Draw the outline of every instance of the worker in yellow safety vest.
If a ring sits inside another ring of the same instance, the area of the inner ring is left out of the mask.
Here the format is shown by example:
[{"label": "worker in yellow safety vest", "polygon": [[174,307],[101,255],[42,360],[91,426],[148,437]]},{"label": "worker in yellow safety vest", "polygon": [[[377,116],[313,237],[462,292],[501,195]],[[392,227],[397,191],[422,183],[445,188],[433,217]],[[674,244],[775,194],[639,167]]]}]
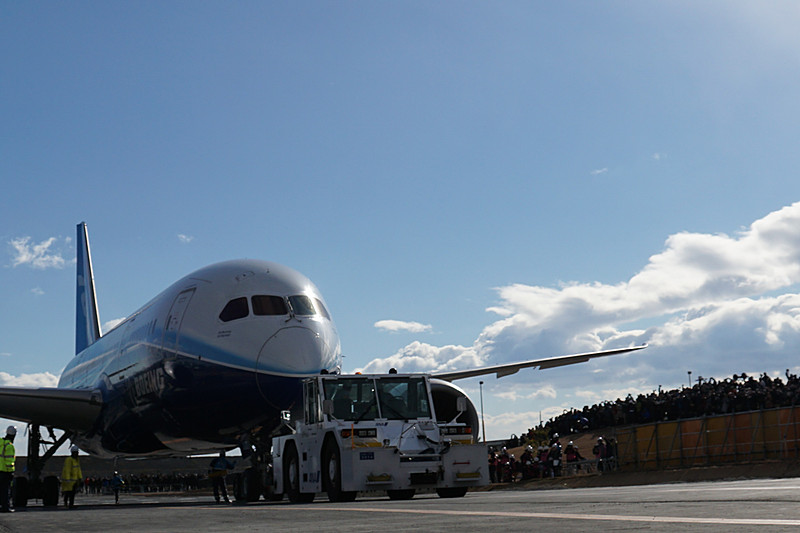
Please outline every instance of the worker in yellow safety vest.
[{"label": "worker in yellow safety vest", "polygon": [[61,489],[65,507],[70,509],[74,507],[74,503],[75,493],[79,487],[83,479],[80,463],[78,457],[79,447],[73,444],[70,449],[71,455],[65,459],[61,477]]},{"label": "worker in yellow safety vest", "polygon": [[10,492],[15,470],[15,448],[13,444],[17,431],[16,426],[8,426],[6,434],[4,438],[0,439],[0,512],[14,512],[10,505]]}]

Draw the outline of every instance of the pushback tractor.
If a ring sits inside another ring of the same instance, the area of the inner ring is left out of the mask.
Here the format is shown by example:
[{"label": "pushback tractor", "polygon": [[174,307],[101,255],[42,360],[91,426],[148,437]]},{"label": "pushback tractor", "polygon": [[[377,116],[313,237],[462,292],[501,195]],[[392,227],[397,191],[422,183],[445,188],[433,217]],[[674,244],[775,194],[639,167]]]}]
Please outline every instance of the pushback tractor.
[{"label": "pushback tractor", "polygon": [[458,396],[451,421],[437,417],[433,400],[431,378],[425,374],[337,375],[329,374],[306,379],[303,384],[303,420],[295,423],[292,434],[272,438],[273,494],[286,494],[291,502],[311,502],[317,493],[326,492],[330,501],[353,501],[359,492],[384,490],[390,499],[411,499],[418,490],[434,491],[441,497],[463,497],[470,488],[488,485],[487,447],[476,442],[477,432],[469,421],[467,396]]}]

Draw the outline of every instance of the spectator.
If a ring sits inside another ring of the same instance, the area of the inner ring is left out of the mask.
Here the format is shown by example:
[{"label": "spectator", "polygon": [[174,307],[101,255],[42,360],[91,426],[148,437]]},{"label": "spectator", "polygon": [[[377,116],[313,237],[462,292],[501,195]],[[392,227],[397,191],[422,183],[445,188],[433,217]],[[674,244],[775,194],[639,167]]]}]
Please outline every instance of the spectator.
[{"label": "spectator", "polygon": [[580,470],[580,466],[576,463],[584,459],[579,452],[578,447],[574,445],[573,441],[569,441],[568,445],[564,450],[564,455],[567,465],[569,472],[573,474]]},{"label": "spectator", "polygon": [[490,448],[488,461],[489,467],[489,471],[490,483],[498,483],[498,478],[497,474],[499,459],[497,453],[493,448]]},{"label": "spectator", "polygon": [[[671,390],[661,390],[635,396],[628,394],[625,399],[619,399],[577,409],[572,409],[548,421],[543,427],[553,433],[570,433],[597,430],[618,425],[639,424],[756,410],[792,406],[800,396],[800,379],[787,369],[785,373],[785,381],[779,377],[772,378],[764,372],[757,379],[744,373],[722,380],[698,377],[697,382],[691,388],[687,387]],[[531,430],[526,434],[530,437],[535,430]]]},{"label": "spectator", "polygon": [[603,437],[599,437],[596,444],[593,448],[593,453],[597,462],[597,468],[598,472],[603,472],[605,469],[605,460],[607,457],[607,447],[605,441]]}]

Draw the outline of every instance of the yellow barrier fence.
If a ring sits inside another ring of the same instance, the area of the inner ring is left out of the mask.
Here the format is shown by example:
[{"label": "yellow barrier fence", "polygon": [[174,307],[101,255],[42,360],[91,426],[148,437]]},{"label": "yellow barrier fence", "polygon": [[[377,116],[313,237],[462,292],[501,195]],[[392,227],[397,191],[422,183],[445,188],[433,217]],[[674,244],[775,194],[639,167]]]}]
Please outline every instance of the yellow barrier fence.
[{"label": "yellow barrier fence", "polygon": [[667,421],[629,427],[617,428],[614,435],[617,441],[617,462],[621,470],[649,470],[755,461],[769,459],[800,458],[800,407],[785,408],[712,416],[676,421]]}]

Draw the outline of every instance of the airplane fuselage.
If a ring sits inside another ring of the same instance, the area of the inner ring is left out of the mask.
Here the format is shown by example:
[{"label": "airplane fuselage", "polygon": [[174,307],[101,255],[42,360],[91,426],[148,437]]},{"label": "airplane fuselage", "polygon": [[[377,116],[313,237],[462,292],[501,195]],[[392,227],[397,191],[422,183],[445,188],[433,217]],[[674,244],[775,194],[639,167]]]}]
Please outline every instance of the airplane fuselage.
[{"label": "airplane fuselage", "polygon": [[341,352],[338,334],[318,289],[302,274],[276,263],[252,260],[223,262],[203,268],[178,281],[74,357],[63,371],[58,388],[99,389],[103,396],[103,410],[94,428],[73,438],[84,450],[104,456],[201,453],[240,444],[254,428],[272,429],[279,424],[281,411],[295,409],[301,397],[301,379],[324,371],[335,372],[341,369]]}]

